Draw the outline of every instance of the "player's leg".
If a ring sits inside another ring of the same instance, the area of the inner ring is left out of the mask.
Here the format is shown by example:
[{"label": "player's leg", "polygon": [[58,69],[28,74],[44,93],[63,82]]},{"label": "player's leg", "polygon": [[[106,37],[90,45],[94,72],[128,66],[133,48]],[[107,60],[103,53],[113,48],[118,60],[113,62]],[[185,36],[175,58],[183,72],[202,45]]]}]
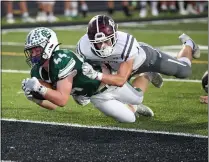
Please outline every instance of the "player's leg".
[{"label": "player's leg", "polygon": [[134,87],[140,88],[143,92],[146,92],[148,88],[149,80],[148,76],[143,73],[138,76],[135,76],[137,77],[133,80],[132,85]]},{"label": "player's leg", "polygon": [[[200,50],[198,45],[187,35],[183,33],[183,34],[179,36],[180,41],[181,41],[185,48],[182,49],[177,56],[177,58],[186,57],[190,59],[190,61],[192,60],[191,56],[191,52],[192,53],[192,57],[195,59],[199,58],[200,56]],[[192,52],[191,51],[192,49]]]},{"label": "player's leg", "polygon": [[178,78],[185,78],[189,76],[192,72],[191,65],[192,57],[195,58],[199,58],[200,56],[200,51],[198,46],[190,37],[185,34],[182,34],[179,38],[180,40],[184,45],[179,53],[178,52],[177,58],[172,57],[148,45],[145,45],[139,46],[143,49],[147,56],[147,58],[143,65],[140,67],[139,72],[150,71],[157,72],[170,76],[174,76]]},{"label": "player's leg", "polygon": [[162,76],[158,73],[152,72],[147,72],[143,73],[137,74],[136,73],[135,78],[132,83],[133,87],[135,87],[140,88],[144,93],[148,87],[149,82],[151,82],[155,87],[160,88],[161,88],[163,84],[163,80]]},{"label": "player's leg", "polygon": [[22,14],[22,21],[25,22],[33,23],[36,21],[34,19],[29,16],[27,5],[25,1],[20,1],[19,4]]},{"label": "player's leg", "polygon": [[119,101],[115,100],[107,100],[105,101],[101,99],[95,98],[91,98],[91,101],[95,107],[105,114],[105,115],[110,116],[119,121],[120,122],[127,122],[132,123],[130,122],[135,122],[136,119],[134,111],[135,113],[135,111],[132,107],[128,107],[128,106],[124,104]]},{"label": "player's leg", "polygon": [[105,92],[103,89],[97,93],[97,94],[92,97],[105,100],[115,100],[115,99],[121,102],[129,104],[136,105],[142,103],[143,99],[143,90],[142,92],[140,88],[133,88],[130,84],[126,82],[122,87],[112,86],[107,86],[103,88],[105,88]]},{"label": "player's leg", "polygon": [[15,20],[13,16],[13,2],[8,0],[6,1],[4,1],[4,3],[6,8],[7,16],[6,14],[6,19],[7,23],[11,24],[15,23]]},{"label": "player's leg", "polygon": [[170,76],[174,76],[178,78],[184,78],[188,77],[191,73],[191,63],[192,57],[196,58],[200,57],[200,53],[199,48],[194,42],[191,38],[184,34],[179,37],[181,41],[185,45],[177,56],[177,58],[172,57],[148,45],[144,44],[140,46],[146,54],[147,57],[145,61],[136,73],[140,73],[148,71],[157,72]]},{"label": "player's leg", "polygon": [[181,59],[177,59],[162,52],[154,49],[148,46],[141,46],[146,53],[149,56],[145,63],[140,67],[139,71],[143,71],[141,72],[148,71],[157,72],[162,74],[170,76],[174,76],[178,78],[184,78],[188,77],[191,73],[191,61],[186,57],[181,57]]},{"label": "player's leg", "polygon": [[[154,114],[152,110],[142,104],[143,98],[143,92],[141,89],[137,88],[133,88],[129,83],[125,83],[122,87],[110,86],[106,90],[91,97],[91,102],[97,100],[104,102],[111,100],[115,100],[120,101],[120,102],[125,104],[132,105],[137,113],[146,116],[153,116]],[[144,88],[146,88],[145,86]],[[143,87],[142,88],[143,90]]]}]

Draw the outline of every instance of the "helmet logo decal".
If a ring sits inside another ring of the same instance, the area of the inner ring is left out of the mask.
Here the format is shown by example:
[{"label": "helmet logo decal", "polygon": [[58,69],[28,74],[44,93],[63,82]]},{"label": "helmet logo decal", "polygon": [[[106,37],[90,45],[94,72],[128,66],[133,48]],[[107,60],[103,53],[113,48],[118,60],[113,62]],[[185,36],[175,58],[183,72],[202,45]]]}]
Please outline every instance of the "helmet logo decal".
[{"label": "helmet logo decal", "polygon": [[113,20],[111,19],[109,19],[109,26],[110,24],[113,28],[115,25],[115,24]]},{"label": "helmet logo decal", "polygon": [[50,33],[48,30],[42,30],[41,32],[42,36],[47,37],[47,38],[50,37],[51,34]]}]

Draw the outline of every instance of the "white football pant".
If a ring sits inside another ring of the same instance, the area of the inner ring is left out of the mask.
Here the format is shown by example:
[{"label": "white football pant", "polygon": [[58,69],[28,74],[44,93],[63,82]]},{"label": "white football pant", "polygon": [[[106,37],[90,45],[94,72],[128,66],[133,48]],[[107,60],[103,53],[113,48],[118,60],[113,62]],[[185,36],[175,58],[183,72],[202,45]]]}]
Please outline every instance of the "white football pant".
[{"label": "white football pant", "polygon": [[92,105],[93,103],[95,107],[105,114],[105,115],[110,116],[121,122],[135,122],[136,119],[135,116],[134,112],[130,110],[126,104],[137,105],[143,101],[143,92],[141,91],[139,92],[132,87],[129,83],[125,83],[122,87],[110,86],[103,92],[95,95],[90,98]]}]

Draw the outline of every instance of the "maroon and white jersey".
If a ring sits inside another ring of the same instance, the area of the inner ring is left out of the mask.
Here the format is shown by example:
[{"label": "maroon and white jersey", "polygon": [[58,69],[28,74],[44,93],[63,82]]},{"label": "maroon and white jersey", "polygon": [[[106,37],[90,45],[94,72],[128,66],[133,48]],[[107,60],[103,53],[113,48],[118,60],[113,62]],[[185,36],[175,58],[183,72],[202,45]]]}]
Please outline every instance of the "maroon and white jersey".
[{"label": "maroon and white jersey", "polygon": [[130,59],[134,59],[133,71],[137,69],[142,65],[146,58],[146,55],[144,51],[140,48],[139,44],[135,38],[131,35],[127,33],[119,31],[117,31],[116,34],[117,40],[115,45],[113,48],[112,54],[108,57],[103,58],[96,55],[96,51],[93,50],[89,41],[88,36],[86,33],[79,41],[76,48],[76,52],[82,56],[88,61],[89,61],[94,65],[109,64],[113,70],[117,71],[118,70],[121,63]]}]

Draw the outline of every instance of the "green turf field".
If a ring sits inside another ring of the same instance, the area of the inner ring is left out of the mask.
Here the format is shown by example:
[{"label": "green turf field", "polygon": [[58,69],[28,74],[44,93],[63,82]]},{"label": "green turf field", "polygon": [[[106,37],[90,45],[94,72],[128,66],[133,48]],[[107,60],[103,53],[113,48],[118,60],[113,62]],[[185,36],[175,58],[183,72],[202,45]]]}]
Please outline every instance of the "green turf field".
[{"label": "green turf field", "polygon": [[[2,73],[2,118],[10,118],[36,120],[84,124],[89,125],[114,126],[128,128],[132,128],[163,131],[178,132],[190,133],[207,135],[208,129],[208,109],[207,105],[199,104],[199,95],[205,95],[201,87],[201,83],[185,82],[164,82],[164,86],[159,90],[151,85],[148,91],[145,95],[144,104],[152,108],[155,114],[154,118],[139,117],[135,123],[129,124],[119,123],[110,118],[105,116],[91,105],[83,107],[79,106],[71,99],[69,103],[66,107],[51,111],[43,109],[28,101],[24,96],[21,90],[21,82],[24,78],[29,77],[29,74],[13,73]],[[161,25],[152,25],[141,27],[119,27],[119,29],[128,32],[136,37],[138,41],[149,43],[155,47],[176,45],[180,45],[178,37],[182,32],[189,34],[192,38],[202,46],[207,47],[208,41],[207,23],[184,23],[172,25],[167,24]],[[17,32],[10,32],[2,34],[2,43],[15,42],[13,45],[2,45],[2,69],[25,70],[30,70],[25,61],[23,50],[24,40],[28,32]],[[60,42],[65,46],[70,45],[75,46],[80,37],[85,33],[86,29],[84,26],[84,28],[75,30],[56,30]],[[193,74],[189,79],[201,80],[201,77],[208,68],[208,49],[202,51],[202,55],[200,59],[193,61]]]}]

